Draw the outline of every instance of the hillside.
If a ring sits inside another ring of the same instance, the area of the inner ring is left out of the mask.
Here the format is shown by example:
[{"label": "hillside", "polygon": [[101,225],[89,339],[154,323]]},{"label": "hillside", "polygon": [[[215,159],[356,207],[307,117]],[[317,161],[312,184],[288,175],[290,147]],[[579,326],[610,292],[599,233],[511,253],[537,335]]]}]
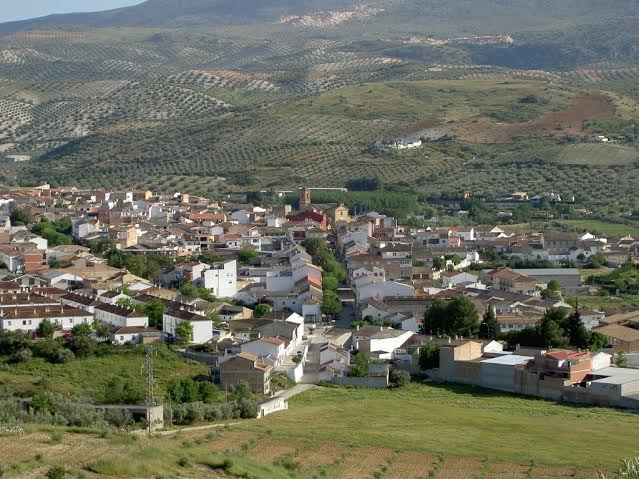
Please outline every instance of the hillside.
[{"label": "hillside", "polygon": [[595,0],[510,0],[506,2],[498,0],[428,0],[424,1],[406,0],[382,0],[375,2],[361,2],[353,0],[252,0],[148,0],[138,5],[103,12],[57,15],[31,20],[0,24],[0,34],[36,29],[64,27],[88,28],[137,27],[168,27],[236,25],[276,22],[282,17],[352,9],[363,4],[379,8],[381,22],[392,19],[401,28],[411,25],[427,31],[432,28],[458,26],[460,31],[472,32],[479,29],[487,33],[506,33],[505,28],[521,30],[534,29],[567,23],[586,23],[603,18],[627,17],[639,14],[639,8],[633,0],[610,0],[603,2]]},{"label": "hillside", "polygon": [[[636,453],[635,434],[638,419],[631,414],[604,408],[581,407],[499,394],[476,388],[412,384],[403,390],[385,390],[318,388],[293,398],[289,409],[260,419],[237,422],[230,427],[215,427],[150,438],[117,432],[43,430],[34,425],[26,435],[0,437],[0,460],[8,478],[42,477],[54,465],[64,466],[70,477],[114,478],[119,477],[151,478],[156,477],[222,478],[247,477],[258,479],[323,477],[345,479],[367,478],[403,479],[506,478],[558,479],[563,478],[596,479],[601,471],[611,471],[625,457],[632,457]],[[309,418],[323,418],[310,424]]]},{"label": "hillside", "polygon": [[[210,193],[299,186],[344,186],[348,179],[378,175],[388,186],[436,193],[452,189],[470,189],[476,194],[496,196],[518,190],[555,191],[584,200],[588,208],[636,209],[639,200],[637,159],[639,52],[638,3],[630,1],[468,0],[389,0],[363,5],[348,0],[314,1],[150,0],[139,5],[107,12],[59,16],[0,25],[0,84],[0,155],[27,154],[34,159],[23,164],[0,160],[0,182],[11,184],[29,184],[46,181],[56,185],[193,189]],[[408,135],[424,136],[428,144],[421,150],[379,153],[371,148],[378,139],[392,140]],[[592,137],[602,134],[613,136],[616,145],[591,145]]]}]

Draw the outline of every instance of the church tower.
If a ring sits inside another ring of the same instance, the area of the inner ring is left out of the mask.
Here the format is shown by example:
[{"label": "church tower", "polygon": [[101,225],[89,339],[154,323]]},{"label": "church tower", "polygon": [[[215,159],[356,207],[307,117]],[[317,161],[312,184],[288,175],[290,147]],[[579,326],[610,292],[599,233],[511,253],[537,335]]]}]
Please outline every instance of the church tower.
[{"label": "church tower", "polygon": [[300,189],[299,196],[299,210],[301,211],[303,210],[311,204],[311,196],[310,191],[308,188],[304,187]]}]

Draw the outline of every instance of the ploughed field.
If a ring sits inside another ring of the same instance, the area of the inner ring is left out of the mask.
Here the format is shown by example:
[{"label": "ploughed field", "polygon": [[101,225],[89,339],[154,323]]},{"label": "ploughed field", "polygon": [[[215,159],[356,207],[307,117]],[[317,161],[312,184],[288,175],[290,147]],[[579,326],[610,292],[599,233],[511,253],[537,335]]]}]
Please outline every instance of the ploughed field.
[{"label": "ploughed field", "polygon": [[139,435],[93,431],[65,431],[35,427],[23,435],[0,434],[0,460],[6,477],[41,477],[54,465],[62,465],[74,477],[116,478],[198,477],[303,478],[318,477],[349,478],[596,478],[600,472],[614,470],[621,459],[636,454],[635,433],[639,420],[634,414],[603,408],[579,407],[540,400],[498,394],[478,388],[413,384],[402,390],[316,388],[291,399],[289,409],[263,418],[205,429],[186,429],[177,433],[149,438]]}]

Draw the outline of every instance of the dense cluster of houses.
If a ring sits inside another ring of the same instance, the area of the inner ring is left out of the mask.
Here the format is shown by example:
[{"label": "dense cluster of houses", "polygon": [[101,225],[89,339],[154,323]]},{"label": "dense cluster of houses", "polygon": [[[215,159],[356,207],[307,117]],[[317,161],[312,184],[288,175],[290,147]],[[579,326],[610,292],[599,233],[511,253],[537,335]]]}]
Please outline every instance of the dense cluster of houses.
[{"label": "dense cluster of houses", "polygon": [[[639,260],[639,243],[633,238],[600,238],[591,234],[538,231],[513,233],[501,228],[457,227],[427,228],[402,226],[395,218],[374,212],[352,216],[344,204],[313,204],[309,189],[300,189],[298,210],[282,203],[266,207],[230,202],[219,204],[202,197],[185,194],[155,194],[149,191],[111,192],[103,189],[88,191],[41,186],[37,188],[0,191],[0,292],[0,330],[21,330],[33,334],[44,319],[56,322],[64,335],[80,324],[99,322],[108,327],[111,342],[121,345],[172,341],[185,321],[193,327],[185,354],[211,364],[214,377],[226,386],[245,378],[256,393],[269,394],[271,376],[279,372],[298,382],[304,376],[314,326],[328,319],[322,312],[324,293],[323,272],[302,245],[305,239],[324,238],[346,268],[347,280],[338,290],[344,309],[338,323],[313,335],[318,341],[318,379],[344,378],[350,368],[352,352],[366,352],[372,360],[415,367],[420,348],[430,341],[442,342],[443,351],[453,350],[451,366],[442,365],[442,379],[458,380],[456,360],[478,365],[470,382],[490,386],[482,368],[508,369],[508,374],[529,375],[500,389],[528,393],[516,385],[523,381],[530,387],[530,370],[538,371],[559,353],[509,354],[479,342],[447,343],[423,325],[424,312],[435,299],[468,298],[480,313],[492,308],[503,333],[535,325],[549,307],[571,308],[560,296],[549,298],[540,294],[552,280],[566,293],[583,289],[579,271],[574,268],[468,268],[481,263],[481,253],[488,250],[519,260],[582,261],[597,253],[612,267]],[[639,331],[632,315],[605,316],[604,312],[580,310],[586,328],[606,335],[615,350],[639,351]],[[101,243],[132,256],[159,255],[171,258],[167,266],[151,281],[110,265],[89,247]],[[28,214],[30,224],[70,218],[74,244],[53,246],[26,225],[12,225],[11,216],[18,209]],[[589,357],[591,371],[576,383],[560,385],[563,396],[582,394],[609,373],[611,363],[599,368],[606,356]],[[161,323],[150,324],[149,317],[134,307],[160,301],[164,305]],[[211,301],[181,295],[178,288],[189,283],[210,293],[215,299]],[[388,369],[375,364],[367,380],[376,384],[388,377]],[[255,318],[253,306],[267,304],[270,312]]]}]

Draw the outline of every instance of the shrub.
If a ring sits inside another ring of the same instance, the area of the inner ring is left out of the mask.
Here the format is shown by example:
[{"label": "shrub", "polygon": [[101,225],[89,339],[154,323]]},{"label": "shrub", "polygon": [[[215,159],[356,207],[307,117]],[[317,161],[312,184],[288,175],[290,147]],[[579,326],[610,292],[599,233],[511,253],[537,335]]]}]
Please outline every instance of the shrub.
[{"label": "shrub", "polygon": [[64,438],[64,434],[60,432],[55,432],[51,435],[50,440],[50,442],[53,444],[58,444],[62,442]]},{"label": "shrub", "polygon": [[54,357],[54,362],[62,364],[65,363],[69,362],[75,359],[75,356],[72,350],[65,348],[63,348],[56,352],[56,353]]},{"label": "shrub", "polygon": [[54,467],[50,468],[46,475],[47,479],[64,479],[66,475],[66,472],[64,468],[60,466],[52,466]]},{"label": "shrub", "polygon": [[22,363],[28,362],[33,358],[33,354],[31,350],[26,348],[24,348],[15,353],[14,358],[15,362]]},{"label": "shrub", "polygon": [[411,382],[411,376],[409,372],[404,370],[398,369],[393,369],[390,374],[390,380],[394,387],[403,387]]}]

